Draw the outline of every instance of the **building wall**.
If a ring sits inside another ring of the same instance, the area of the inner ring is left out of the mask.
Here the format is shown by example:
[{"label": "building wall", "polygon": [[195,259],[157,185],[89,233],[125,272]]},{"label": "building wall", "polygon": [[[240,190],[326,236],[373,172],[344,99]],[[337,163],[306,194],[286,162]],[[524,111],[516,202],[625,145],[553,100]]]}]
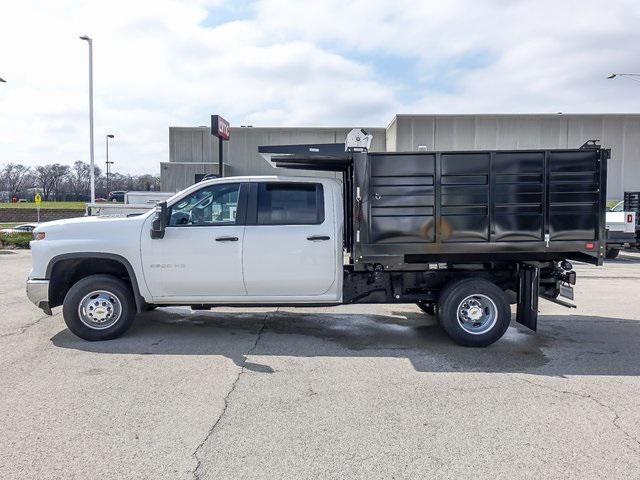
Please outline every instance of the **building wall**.
[{"label": "building wall", "polygon": [[[258,146],[263,145],[305,144],[316,143],[343,143],[350,128],[252,128],[232,128],[231,139],[229,143],[229,162],[231,166],[230,175],[271,175],[275,174],[298,175],[309,175],[305,171],[273,169],[258,153]],[[372,150],[377,151],[384,151],[386,146],[385,129],[381,128],[366,129],[374,135]],[[324,175],[333,176],[333,174],[324,171]]]},{"label": "building wall", "polygon": [[395,152],[397,145],[398,123],[398,117],[394,115],[394,118],[388,126],[387,125],[385,138],[387,151],[391,152]]},{"label": "building wall", "polygon": [[[608,164],[608,175],[607,198],[612,199],[622,199],[624,190],[640,190],[640,114],[559,115],[397,115],[387,130],[387,148],[399,151],[411,151],[423,146],[430,150],[489,149],[506,149],[577,148],[589,139],[599,139],[602,145],[612,149],[612,157]],[[389,145],[393,135],[397,136],[395,146]]]},{"label": "building wall", "polygon": [[188,163],[199,162],[211,162],[215,151],[217,157],[217,138],[213,137],[210,132],[210,128],[202,127],[169,127],[169,145],[170,155],[169,162],[184,162]]},{"label": "building wall", "polygon": [[196,175],[218,174],[218,164],[199,162],[186,163],[176,162],[161,162],[161,191],[166,192],[177,192],[195,183]]},{"label": "building wall", "polygon": [[[525,114],[520,115],[396,115],[386,128],[364,128],[374,135],[372,151],[414,151],[420,149],[434,150],[483,149],[577,148],[590,139],[599,139],[602,145],[612,148],[612,158],[609,162],[607,198],[621,199],[625,190],[640,190],[640,114],[543,115]],[[269,174],[306,175],[305,171],[287,170],[279,171],[267,164],[257,152],[258,145],[321,143],[342,143],[351,127],[337,128],[270,128],[236,127],[231,129],[231,140],[224,143],[225,175],[262,175]],[[170,162],[161,164],[161,182],[163,191],[176,191],[193,184],[195,173],[217,173],[218,153],[218,139],[211,135],[209,127],[170,127]],[[193,163],[207,165],[199,168]],[[335,175],[325,172],[318,175]]]},{"label": "building wall", "polygon": [[[230,140],[223,143],[223,160],[225,164],[225,176],[260,175],[268,175],[281,174],[293,176],[309,175],[308,171],[277,169],[268,164],[258,153],[258,145],[269,145],[321,143],[342,143],[352,127],[336,128],[295,128],[232,127]],[[177,191],[193,184],[196,173],[202,173],[205,167],[208,173],[218,173],[218,139],[212,136],[208,127],[170,127],[170,161],[161,163],[161,187],[163,191]],[[373,128],[366,131],[373,134],[372,151],[386,151],[386,133],[384,128]],[[316,172],[315,176],[336,176],[334,172]]]}]

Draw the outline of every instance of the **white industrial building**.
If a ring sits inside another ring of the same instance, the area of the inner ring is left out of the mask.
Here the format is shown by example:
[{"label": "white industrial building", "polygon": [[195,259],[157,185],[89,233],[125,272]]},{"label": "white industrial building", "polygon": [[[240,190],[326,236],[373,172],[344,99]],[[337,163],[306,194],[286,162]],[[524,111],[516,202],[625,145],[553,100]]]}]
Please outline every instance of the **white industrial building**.
[{"label": "white industrial building", "polygon": [[[624,191],[640,190],[640,114],[496,114],[474,115],[396,115],[386,128],[357,125],[350,127],[232,127],[230,140],[224,143],[223,159],[225,166],[224,176],[270,174],[276,173],[257,153],[257,146],[264,145],[318,143],[342,143],[350,128],[361,127],[374,135],[372,151],[458,150],[576,148],[591,139],[599,139],[601,144],[613,149],[608,169],[608,199],[621,199]],[[218,139],[211,135],[210,127],[170,127],[170,162],[161,162],[161,183],[163,191],[177,191],[198,181],[204,174],[218,174]],[[300,172],[286,171],[289,176]]]}]

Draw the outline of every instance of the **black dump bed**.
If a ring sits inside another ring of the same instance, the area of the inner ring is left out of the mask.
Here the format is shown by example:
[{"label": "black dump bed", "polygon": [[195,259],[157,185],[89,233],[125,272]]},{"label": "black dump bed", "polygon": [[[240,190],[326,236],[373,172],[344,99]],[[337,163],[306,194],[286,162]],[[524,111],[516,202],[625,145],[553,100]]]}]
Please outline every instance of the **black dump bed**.
[{"label": "black dump bed", "polygon": [[385,269],[410,269],[414,266],[436,262],[544,261],[569,258],[601,265],[605,246],[606,167],[609,151],[591,143],[579,149],[545,150],[507,150],[386,153],[348,152],[330,145],[273,147],[260,147],[260,151],[271,153],[276,165],[290,168],[343,171],[345,183],[345,239],[357,270],[381,264]]}]

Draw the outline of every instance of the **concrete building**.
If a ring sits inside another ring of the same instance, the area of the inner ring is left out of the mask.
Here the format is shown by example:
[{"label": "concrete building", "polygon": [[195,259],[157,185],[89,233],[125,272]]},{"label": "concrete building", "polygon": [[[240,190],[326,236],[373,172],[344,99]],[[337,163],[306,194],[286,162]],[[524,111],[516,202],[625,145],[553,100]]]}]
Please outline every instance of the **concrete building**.
[{"label": "concrete building", "polygon": [[[272,175],[276,173],[275,169],[266,163],[258,153],[258,146],[263,145],[317,143],[343,143],[346,135],[353,127],[328,128],[318,127],[305,128],[261,127],[232,127],[230,140],[223,143],[224,176],[257,175]],[[218,139],[210,134],[210,127],[170,127],[170,162],[161,162],[161,190],[169,192],[181,190],[199,180],[203,174],[218,174]],[[374,136],[372,150],[384,151],[386,144],[386,128],[368,128]],[[305,172],[287,170],[286,175],[305,175]],[[324,173],[323,175],[333,176],[333,173]]]},{"label": "concrete building", "polygon": [[[625,190],[640,190],[640,114],[515,114],[493,115],[396,115],[386,128],[364,128],[374,135],[372,150],[381,151],[510,149],[577,148],[590,139],[599,139],[601,144],[613,149],[608,171],[608,199],[621,199]],[[277,173],[257,153],[258,145],[344,142],[345,134],[353,127],[327,128],[272,128],[232,127],[231,139],[224,144],[225,175],[256,175]],[[207,173],[218,174],[218,139],[211,136],[209,127],[170,127],[170,160],[161,164],[162,191],[176,191],[192,184]],[[305,174],[287,170],[288,175]]]}]

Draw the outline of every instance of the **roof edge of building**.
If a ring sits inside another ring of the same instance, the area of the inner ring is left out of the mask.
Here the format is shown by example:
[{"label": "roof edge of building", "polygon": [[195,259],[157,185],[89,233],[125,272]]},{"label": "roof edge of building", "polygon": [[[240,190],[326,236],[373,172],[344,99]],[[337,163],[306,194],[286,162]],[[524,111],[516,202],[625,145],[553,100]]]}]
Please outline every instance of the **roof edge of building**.
[{"label": "roof edge of building", "polygon": [[[231,130],[282,130],[299,131],[310,130],[346,130],[356,128],[360,128],[372,130],[378,129],[379,130],[384,130],[387,128],[383,126],[306,126],[302,127],[282,126],[232,126]],[[184,130],[200,129],[205,130],[210,130],[210,127],[198,126],[169,126],[169,129]]]},{"label": "roof edge of building", "polygon": [[445,114],[435,113],[431,114],[419,113],[405,113],[395,114],[389,125],[398,118],[403,117],[555,117],[572,116],[576,117],[599,116],[640,116],[640,113],[631,113],[627,112],[617,113],[599,113],[595,112],[591,113],[582,113],[559,112],[555,113],[457,113]]}]

